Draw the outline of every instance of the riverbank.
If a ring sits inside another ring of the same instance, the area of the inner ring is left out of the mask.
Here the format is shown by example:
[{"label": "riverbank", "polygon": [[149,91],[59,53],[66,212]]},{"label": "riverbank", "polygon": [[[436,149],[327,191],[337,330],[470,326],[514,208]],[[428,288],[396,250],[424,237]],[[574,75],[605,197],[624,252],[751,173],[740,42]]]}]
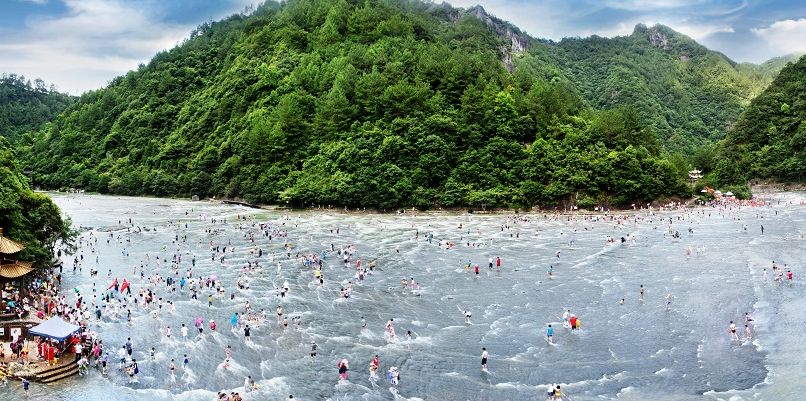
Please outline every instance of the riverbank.
[{"label": "riverbank", "polygon": [[769,181],[763,181],[759,180],[754,183],[751,181],[750,187],[752,194],[761,193],[770,193],[791,192],[806,191],[806,183],[784,183]]},{"label": "riverbank", "polygon": [[[466,206],[445,208],[441,207],[437,208],[421,209],[411,206],[402,206],[387,210],[368,207],[324,206],[297,207],[289,205],[251,203],[239,198],[215,198],[193,199],[182,197],[160,197],[152,195],[127,195],[103,194],[92,192],[50,191],[37,190],[36,192],[47,194],[51,193],[77,195],[98,195],[119,198],[167,199],[194,202],[214,202],[242,206],[250,208],[277,211],[285,210],[294,212],[315,210],[349,214],[357,213],[390,214],[416,213],[420,214],[437,215],[474,214],[495,214],[506,215],[520,213],[561,214],[605,215],[609,213],[622,213],[649,210],[644,206],[634,208],[628,207],[609,207],[598,210],[580,209],[572,209],[568,207],[550,207],[544,208],[537,206],[525,208],[493,208]],[[642,205],[650,204],[653,210],[671,210],[669,205],[682,206],[691,206],[698,198],[690,198],[685,200],[680,198],[669,198],[661,200],[656,200]]]}]

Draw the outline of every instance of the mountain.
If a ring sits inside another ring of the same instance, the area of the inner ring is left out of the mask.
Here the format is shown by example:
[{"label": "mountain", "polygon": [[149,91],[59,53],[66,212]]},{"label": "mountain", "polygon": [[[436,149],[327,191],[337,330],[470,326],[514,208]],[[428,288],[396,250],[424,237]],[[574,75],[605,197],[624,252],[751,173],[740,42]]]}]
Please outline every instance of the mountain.
[{"label": "mountain", "polygon": [[[417,1],[359,0],[293,0],[281,3],[266,3],[247,16],[242,14],[198,27],[182,45],[157,55],[146,65],[113,80],[107,88],[86,93],[21,149],[35,185],[47,188],[73,187],[109,193],[169,196],[226,196],[264,203],[366,206],[388,209],[400,206],[501,206],[626,204],[689,193],[684,181],[685,166],[663,159],[656,136],[629,107],[595,110],[579,97],[568,79],[554,79],[535,68],[520,67],[521,33],[512,26],[491,27],[477,12]],[[509,57],[517,70],[508,72]]]},{"label": "mountain", "polygon": [[714,174],[719,184],[744,183],[750,179],[758,178],[802,182],[806,179],[806,56],[802,56],[797,62],[786,65],[767,89],[752,101],[735,126],[722,142]]},{"label": "mountain", "polygon": [[13,142],[17,140],[22,134],[39,130],[74,101],[73,97],[57,92],[53,86],[48,87],[41,79],[36,79],[33,84],[23,76],[14,74],[2,74],[0,78],[0,135]]},{"label": "mountain", "polygon": [[772,74],[766,75],[739,65],[720,53],[709,50],[688,37],[662,25],[648,26],[638,25],[631,35],[611,38],[593,36],[588,38],[567,38],[559,42],[537,41],[516,65],[539,66],[543,64],[556,65],[558,70],[551,72],[558,77],[569,80],[590,105],[598,109],[625,107],[635,110],[641,123],[651,127],[667,151],[691,154],[702,145],[721,139],[751,100],[771,82]]},{"label": "mountain", "polygon": [[787,64],[797,62],[803,55],[803,53],[794,53],[783,56],[775,57],[768,60],[759,65],[748,63],[743,63],[738,67],[744,69],[751,74],[757,74],[764,78],[768,79],[770,83]]}]

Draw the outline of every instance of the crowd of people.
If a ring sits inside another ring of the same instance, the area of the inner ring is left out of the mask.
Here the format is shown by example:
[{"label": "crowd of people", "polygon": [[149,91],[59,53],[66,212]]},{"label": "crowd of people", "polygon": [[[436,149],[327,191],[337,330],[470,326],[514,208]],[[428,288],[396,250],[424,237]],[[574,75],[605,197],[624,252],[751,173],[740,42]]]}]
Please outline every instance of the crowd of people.
[{"label": "crowd of people", "polygon": [[[77,289],[60,294],[58,290],[63,268],[48,273],[11,297],[16,305],[41,317],[58,316],[82,328],[75,338],[63,344],[42,340],[35,345],[39,359],[53,362],[62,352],[74,352],[83,373],[94,367],[103,375],[115,375],[133,386],[137,383],[143,361],[165,373],[170,385],[190,380],[194,358],[209,358],[215,351],[196,356],[193,351],[180,352],[172,344],[203,340],[208,336],[250,344],[256,334],[272,330],[299,330],[306,324],[304,311],[286,310],[284,303],[294,290],[287,280],[274,284],[275,306],[247,297],[256,279],[291,269],[306,277],[312,288],[328,289],[340,303],[350,300],[360,284],[378,274],[389,274],[378,266],[378,258],[370,253],[365,255],[347,238],[339,237],[340,227],[333,227],[329,232],[345,241],[320,250],[305,250],[293,243],[289,235],[290,217],[268,222],[260,222],[251,215],[237,215],[226,218],[208,216],[188,210],[185,219],[157,227],[145,227],[130,219],[119,219],[117,228],[109,231],[91,230],[84,232],[78,240],[79,250],[72,258],[73,273],[81,276],[86,269],[92,287],[86,295]],[[587,231],[599,223],[616,227],[645,223],[660,228],[668,223],[669,231],[662,234],[675,241],[680,235],[671,229],[673,223],[680,223],[681,215],[645,213],[575,215],[543,215],[545,221],[579,221],[578,229]],[[104,323],[132,323],[143,316],[155,322],[160,340],[147,343],[142,339],[128,337],[126,341],[107,348],[91,328]],[[458,229],[467,234],[456,238],[440,238],[430,231],[413,230],[413,239],[448,251],[459,247],[496,249],[492,240],[482,242],[470,234],[473,228],[459,225]],[[379,354],[367,355],[368,380],[374,389],[384,378],[394,394],[401,390],[401,369],[396,366],[382,367]],[[172,241],[162,245],[161,251],[133,252],[132,236],[158,230],[172,233]],[[557,329],[561,327],[571,333],[582,331],[582,319],[569,309],[563,312],[559,322],[546,322],[545,340],[556,347]],[[246,371],[242,388],[218,392],[219,401],[241,401],[246,394],[260,390],[260,384]],[[516,215],[505,216],[498,233],[516,239],[522,236],[518,226],[530,224],[530,216]],[[131,269],[102,267],[100,247],[117,247],[121,258],[131,264]],[[415,334],[406,328],[404,338],[399,338],[393,316],[382,326],[386,342],[411,340]],[[403,274],[398,291],[418,296],[424,285],[411,274]],[[216,369],[240,373],[232,347],[227,345]],[[486,258],[486,270],[499,274],[507,269],[505,256],[490,252]],[[628,233],[619,239],[610,235],[601,238],[608,247],[636,243],[636,235]],[[350,361],[340,357],[335,365],[338,381],[350,381]],[[461,265],[465,272],[478,280],[483,264],[463,259]],[[351,271],[352,279],[330,283],[331,269],[338,266]],[[187,229],[195,220],[204,223],[206,239],[189,237]],[[791,269],[773,264],[773,280],[786,276],[792,282]],[[193,315],[176,316],[178,302],[194,304]],[[556,400],[565,399],[559,385],[549,385],[548,398]],[[492,359],[487,347],[482,347],[481,368],[486,371]],[[310,357],[312,364],[320,351],[320,343],[310,340]],[[214,311],[226,307],[229,318],[218,323]],[[209,271],[209,266],[229,271],[225,279]],[[554,280],[558,272],[553,264],[548,264],[547,279]],[[472,312],[460,308],[461,317],[470,326]],[[752,321],[747,314],[744,334],[750,339]],[[647,289],[642,284],[638,290],[639,301],[645,300]],[[672,309],[672,293],[664,296],[667,311]],[[197,269],[197,262],[209,256],[206,269]],[[12,349],[30,349],[23,338]],[[554,252],[555,262],[562,260],[562,249]],[[566,247],[573,249],[577,244],[570,238]],[[367,329],[367,321],[361,317],[361,330]],[[737,329],[731,321],[731,336],[735,336]]]}]

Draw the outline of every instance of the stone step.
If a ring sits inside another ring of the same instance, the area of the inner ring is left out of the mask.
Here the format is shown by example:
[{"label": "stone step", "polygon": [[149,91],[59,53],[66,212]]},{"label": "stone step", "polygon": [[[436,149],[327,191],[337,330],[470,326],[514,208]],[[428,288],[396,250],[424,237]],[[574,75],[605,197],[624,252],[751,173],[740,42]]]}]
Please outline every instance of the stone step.
[{"label": "stone step", "polygon": [[56,375],[51,375],[44,379],[37,377],[37,380],[42,383],[52,383],[77,374],[79,373],[79,370],[77,364],[73,364],[69,370],[62,371],[62,372]]},{"label": "stone step", "polygon": [[66,372],[69,372],[74,370],[77,372],[78,368],[76,362],[72,362],[39,372],[36,375],[34,380],[44,382],[48,379],[52,377],[59,376]]}]

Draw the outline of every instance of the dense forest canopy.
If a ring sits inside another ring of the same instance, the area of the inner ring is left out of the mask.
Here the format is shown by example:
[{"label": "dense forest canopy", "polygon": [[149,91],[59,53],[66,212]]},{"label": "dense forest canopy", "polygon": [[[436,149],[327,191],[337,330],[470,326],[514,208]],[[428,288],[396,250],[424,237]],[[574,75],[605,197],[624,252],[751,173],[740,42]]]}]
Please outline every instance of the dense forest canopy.
[{"label": "dense forest canopy", "polygon": [[802,182],[806,179],[806,56],[795,63],[787,65],[767,89],[754,100],[733,129],[726,137],[719,152],[714,177],[721,183],[741,183],[754,178],[758,178]]},{"label": "dense forest canopy", "polygon": [[27,180],[21,172],[16,156],[7,140],[0,135],[0,227],[4,231],[3,235],[23,244],[27,247],[19,254],[20,260],[34,261],[36,266],[44,266],[51,261],[53,245],[59,244],[70,245],[72,236],[69,221],[63,220],[59,209],[46,195],[34,193],[28,185]]},{"label": "dense forest canopy", "polygon": [[635,110],[641,123],[651,128],[658,136],[667,151],[691,154],[702,145],[718,141],[736,121],[743,110],[771,81],[775,70],[783,66],[778,64],[764,66],[738,65],[720,53],[708,50],[691,39],[662,25],[650,27],[638,24],[632,35],[609,39],[595,36],[583,39],[566,39],[556,44],[536,45],[547,48],[532,53],[554,60],[566,77],[575,84],[585,99],[595,108],[602,109],[625,106]]},{"label": "dense forest canopy", "polygon": [[32,82],[23,76],[14,74],[1,74],[0,79],[0,136],[4,136],[8,140],[14,142],[23,134],[39,130],[74,101],[73,97],[58,92],[53,85],[47,85],[42,79],[36,79]]},{"label": "dense forest canopy", "polygon": [[[476,7],[466,10],[413,0],[293,0],[281,3],[267,2],[248,15],[242,14],[198,27],[182,45],[156,55],[150,63],[113,80],[107,88],[87,93],[41,131],[20,146],[35,185],[47,188],[75,187],[106,193],[170,196],[226,196],[264,203],[366,206],[388,209],[398,206],[489,206],[622,205],[673,196],[690,196],[684,175],[699,153],[692,150],[721,138],[752,96],[769,82],[759,71],[738,65],[663,26],[637,28],[633,36],[611,39],[569,39],[558,43],[536,40]],[[712,162],[712,147],[700,158]]]}]

